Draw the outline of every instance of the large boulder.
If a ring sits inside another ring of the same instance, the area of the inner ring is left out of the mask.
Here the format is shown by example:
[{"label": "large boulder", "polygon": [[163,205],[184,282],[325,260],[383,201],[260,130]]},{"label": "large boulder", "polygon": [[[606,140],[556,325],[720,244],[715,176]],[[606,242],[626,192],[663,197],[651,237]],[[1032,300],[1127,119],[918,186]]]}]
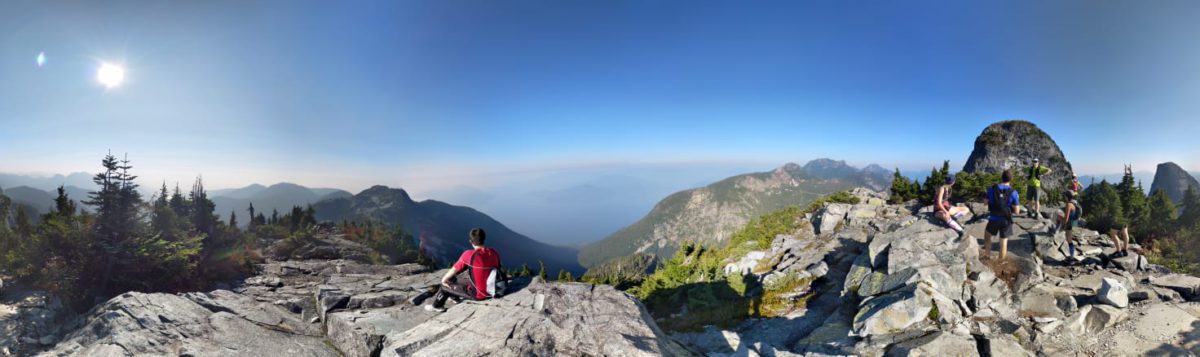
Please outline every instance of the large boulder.
[{"label": "large boulder", "polygon": [[1042,187],[1048,189],[1060,189],[1066,184],[1072,172],[1071,166],[1064,156],[1060,148],[1049,135],[1032,123],[1019,120],[1009,120],[995,123],[985,128],[975,141],[974,147],[962,170],[969,173],[981,172],[996,173],[1010,168],[1018,175],[1027,175],[1021,170],[1029,168],[1032,158],[1039,158],[1043,166],[1050,168],[1052,172],[1042,177]]},{"label": "large boulder", "polygon": [[936,332],[927,336],[895,344],[888,350],[885,356],[966,356],[979,356],[975,339],[970,336],[964,336],[941,332]]},{"label": "large boulder", "polygon": [[1171,274],[1166,276],[1156,277],[1152,277],[1149,281],[1151,285],[1170,289],[1177,292],[1187,299],[1193,299],[1200,295],[1200,277],[1196,277],[1188,275],[1178,274]]},{"label": "large boulder", "polygon": [[853,319],[852,326],[854,333],[859,336],[868,336],[890,334],[903,331],[927,319],[933,307],[933,298],[929,291],[929,287],[924,284],[911,284],[903,288],[865,301]]},{"label": "large boulder", "polygon": [[648,313],[635,298],[609,286],[578,283],[555,284],[534,282],[530,287],[501,299],[463,303],[413,328],[388,334],[381,356],[474,356],[497,355],[503,356],[546,355],[611,355],[634,356],[683,355],[689,354],[664,335],[657,327]]},{"label": "large boulder", "polygon": [[219,296],[205,296],[202,303],[183,295],[161,294],[146,294],[133,292],[121,295],[92,309],[87,315],[83,326],[70,334],[52,350],[44,354],[51,356],[116,356],[139,355],[227,355],[231,354],[257,356],[279,355],[296,356],[336,356],[339,352],[325,343],[322,336],[305,334],[312,329],[289,324],[288,312],[259,306],[246,306],[245,301],[227,300]]},{"label": "large boulder", "polygon": [[852,206],[848,204],[833,203],[825,206],[825,208],[816,216],[817,220],[814,224],[817,228],[817,234],[828,234],[833,232],[839,224],[843,223]]}]

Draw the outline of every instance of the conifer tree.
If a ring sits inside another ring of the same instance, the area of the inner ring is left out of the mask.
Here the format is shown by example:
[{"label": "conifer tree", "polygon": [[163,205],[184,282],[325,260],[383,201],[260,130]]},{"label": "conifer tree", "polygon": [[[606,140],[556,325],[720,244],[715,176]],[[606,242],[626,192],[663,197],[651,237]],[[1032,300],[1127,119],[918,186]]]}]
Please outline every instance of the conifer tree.
[{"label": "conifer tree", "polygon": [[530,269],[527,264],[523,263],[519,272],[518,276],[526,277],[534,275]]},{"label": "conifer tree", "polygon": [[547,279],[547,273],[544,264],[540,259],[539,262],[539,270],[538,275],[543,281]]},{"label": "conifer tree", "polygon": [[1124,171],[1121,183],[1116,186],[1120,199],[1123,216],[1121,220],[1124,223],[1130,225],[1131,230],[1135,230],[1141,235],[1145,233],[1144,227],[1149,219],[1149,212],[1144,191],[1139,183],[1137,183],[1133,175],[1131,166],[1126,165]]},{"label": "conifer tree", "polygon": [[912,184],[906,177],[901,174],[900,170],[896,167],[893,177],[892,185],[890,189],[890,194],[889,201],[894,204],[901,203],[913,198],[914,194]]},{"label": "conifer tree", "polygon": [[190,220],[196,230],[211,237],[214,233],[216,218],[214,215],[215,203],[207,197],[207,193],[204,187],[201,177],[197,177],[189,196],[191,211]]},{"label": "conifer tree", "polygon": [[231,210],[231,213],[229,221],[229,226],[232,230],[237,231],[238,229],[238,224],[236,214],[236,210]]},{"label": "conifer tree", "polygon": [[252,202],[251,202],[248,209],[249,215],[247,231],[253,231],[254,228],[256,224],[255,225],[256,216],[254,207]]},{"label": "conifer tree", "polygon": [[1149,216],[1147,225],[1145,229],[1148,239],[1152,240],[1169,235],[1174,227],[1177,210],[1165,190],[1159,189],[1152,193],[1149,200]]},{"label": "conifer tree", "polygon": [[1082,198],[1081,204],[1083,208],[1084,217],[1090,228],[1102,232],[1106,232],[1112,229],[1120,228],[1125,224],[1119,194],[1115,188],[1104,179],[1100,184],[1091,186],[1083,192],[1085,192]]},{"label": "conifer tree", "polygon": [[64,186],[60,185],[57,189],[58,194],[55,200],[56,213],[61,216],[66,217],[70,217],[74,215],[76,211],[76,203],[67,196],[69,196],[66,192]]},{"label": "conifer tree", "polygon": [[1195,187],[1189,186],[1185,191],[1180,204],[1182,207],[1182,212],[1179,217],[1179,226],[1182,228],[1192,228],[1199,224],[1200,224],[1200,191],[1197,191]]}]

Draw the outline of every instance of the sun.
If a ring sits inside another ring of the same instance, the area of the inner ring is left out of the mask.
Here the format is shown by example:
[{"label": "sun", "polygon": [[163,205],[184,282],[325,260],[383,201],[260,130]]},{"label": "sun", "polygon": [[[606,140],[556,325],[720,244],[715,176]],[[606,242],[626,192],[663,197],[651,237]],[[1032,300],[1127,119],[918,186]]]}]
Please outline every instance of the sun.
[{"label": "sun", "polygon": [[124,80],[125,72],[121,66],[109,63],[102,63],[97,72],[96,80],[107,89],[111,89],[121,85]]}]

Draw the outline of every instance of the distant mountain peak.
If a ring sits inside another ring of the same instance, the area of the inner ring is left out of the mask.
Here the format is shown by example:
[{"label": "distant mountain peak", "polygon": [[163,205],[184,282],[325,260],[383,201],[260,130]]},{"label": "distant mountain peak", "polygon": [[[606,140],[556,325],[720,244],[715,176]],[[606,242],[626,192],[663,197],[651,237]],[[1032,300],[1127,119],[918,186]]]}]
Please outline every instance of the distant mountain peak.
[{"label": "distant mountain peak", "polygon": [[1164,190],[1167,194],[1174,202],[1179,203],[1188,187],[1195,187],[1200,188],[1200,184],[1195,177],[1192,176],[1180,166],[1172,162],[1158,164],[1151,188],[1151,192],[1158,190]]},{"label": "distant mountain peak", "polygon": [[962,170],[969,173],[993,173],[1011,169],[1018,175],[1028,175],[1020,171],[1031,167],[1033,159],[1039,159],[1043,167],[1046,167],[1053,171],[1041,178],[1042,187],[1049,189],[1056,189],[1064,186],[1072,173],[1072,168],[1057,144],[1049,135],[1032,123],[1021,120],[1009,120],[994,123],[985,128],[975,140],[974,147]]}]

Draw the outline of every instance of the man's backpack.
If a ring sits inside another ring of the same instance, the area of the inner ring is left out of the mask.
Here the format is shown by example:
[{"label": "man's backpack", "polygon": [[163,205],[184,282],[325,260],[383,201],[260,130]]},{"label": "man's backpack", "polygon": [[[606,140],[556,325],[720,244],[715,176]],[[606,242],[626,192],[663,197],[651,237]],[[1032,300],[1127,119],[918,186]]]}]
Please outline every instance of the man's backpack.
[{"label": "man's backpack", "polygon": [[470,256],[468,266],[473,270],[468,274],[471,290],[476,290],[477,286],[474,280],[474,269],[484,269],[488,270],[486,285],[486,291],[483,291],[487,298],[497,298],[502,296],[505,292],[507,285],[509,279],[499,264],[495,267],[479,267],[475,266],[474,261],[475,255],[478,251],[473,251]]},{"label": "man's backpack", "polygon": [[1014,191],[1012,187],[1002,187],[999,185],[992,186],[992,195],[989,196],[989,203],[988,201],[989,212],[992,216],[1005,217],[1011,218],[1013,213],[1012,211],[1012,207],[1009,203],[1010,200]]}]

